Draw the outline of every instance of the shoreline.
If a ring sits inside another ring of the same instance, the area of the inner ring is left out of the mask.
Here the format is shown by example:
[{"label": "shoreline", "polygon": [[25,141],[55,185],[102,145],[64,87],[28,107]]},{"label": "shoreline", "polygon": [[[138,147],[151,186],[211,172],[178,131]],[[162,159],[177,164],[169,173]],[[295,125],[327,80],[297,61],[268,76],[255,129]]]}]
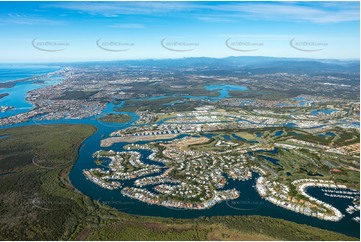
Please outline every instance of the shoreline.
[{"label": "shoreline", "polygon": [[37,79],[38,78],[42,78],[44,77],[53,75],[62,70],[63,69],[58,69],[60,70],[53,71],[43,74],[36,75],[29,77],[17,79],[5,81],[6,82],[0,82],[0,88],[5,89],[11,88],[15,86],[20,82],[24,82],[33,81]]},{"label": "shoreline", "polygon": [[[311,196],[306,193],[307,187],[332,188],[340,188],[347,189],[346,185],[338,185],[332,181],[319,180],[311,179],[304,179],[296,180],[291,184],[295,186],[298,193],[302,195],[309,200],[304,203],[311,201],[316,205],[322,207],[326,212],[315,212],[311,210],[312,204],[308,205],[301,205],[295,202],[291,199],[286,199],[286,197],[281,195],[272,193],[271,188],[267,184],[268,182],[262,176],[257,179],[256,184],[256,189],[260,196],[266,200],[277,206],[279,206],[285,209],[308,216],[314,217],[318,219],[335,222],[340,221],[344,216],[340,210],[329,204]],[[325,208],[332,212],[332,215],[329,215],[324,208]]]},{"label": "shoreline", "polygon": [[112,137],[101,140],[101,142],[100,146],[103,147],[109,147],[116,143],[124,142],[127,143],[132,143],[140,141],[150,141],[166,139],[171,139],[175,138],[180,134],[162,134],[160,135],[152,135],[132,136],[128,136],[116,137]]}]

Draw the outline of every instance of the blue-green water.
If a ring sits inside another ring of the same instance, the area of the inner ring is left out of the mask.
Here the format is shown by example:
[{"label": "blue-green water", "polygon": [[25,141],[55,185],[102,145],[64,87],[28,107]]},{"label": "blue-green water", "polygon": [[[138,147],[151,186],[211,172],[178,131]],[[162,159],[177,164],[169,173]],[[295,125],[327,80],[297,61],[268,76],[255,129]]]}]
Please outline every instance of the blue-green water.
[{"label": "blue-green water", "polygon": [[[148,98],[143,98],[131,99],[134,100],[154,100],[171,97],[178,97],[186,99],[201,100],[206,100],[212,102],[213,102],[226,98],[230,97],[229,92],[229,91],[233,90],[240,91],[246,91],[249,89],[248,88],[244,86],[226,85],[208,85],[204,87],[205,90],[210,91],[218,91],[219,95],[215,97],[207,96],[202,96],[182,95],[177,95],[163,96],[165,95],[156,96]],[[250,103],[254,101],[252,100],[246,100],[240,105],[245,105]],[[167,105],[174,105],[180,102],[178,101],[173,101],[175,102],[171,102],[168,104],[164,104]]]},{"label": "blue-green water", "polygon": [[322,110],[313,110],[311,111],[311,115],[317,115],[321,113],[326,114],[330,114],[339,110],[328,109],[324,109]]},{"label": "blue-green water", "polygon": [[248,140],[238,136],[236,134],[232,134],[232,136],[238,140],[242,141],[252,144],[260,143],[258,141],[254,140]]},{"label": "blue-green water", "polygon": [[298,98],[294,98],[294,100],[299,101],[299,105],[303,107],[307,105],[307,104],[311,104],[312,106],[313,102],[314,101],[308,100],[304,99],[306,98],[300,97],[296,97]]},{"label": "blue-green water", "polygon": [[[8,117],[14,115],[26,112],[35,107],[25,100],[27,93],[32,90],[59,83],[61,80],[61,76],[54,76],[50,78],[43,78],[44,83],[33,83],[29,81],[22,81],[16,82],[15,86],[8,88],[0,88],[0,94],[5,93],[10,94],[0,99],[0,106],[12,106],[15,108],[6,112],[0,112],[0,118]],[[34,67],[35,66],[20,68],[5,68],[2,66],[0,66],[0,82],[7,82],[40,75],[46,74],[60,69],[57,67],[50,67],[46,66]]]},{"label": "blue-green water", "polygon": [[230,91],[247,91],[248,89],[248,88],[244,86],[226,85],[209,85],[205,87],[205,90],[210,91],[218,90],[219,94],[218,98],[226,98],[230,97],[229,92]]},{"label": "blue-green water", "polygon": [[279,160],[278,159],[267,156],[260,155],[259,157],[260,157],[270,162],[275,165],[280,166],[282,165],[279,164]]},{"label": "blue-green water", "polygon": [[60,68],[59,66],[35,65],[12,65],[6,64],[8,65],[0,65],[0,83],[22,79],[45,74],[61,69]]},{"label": "blue-green water", "polygon": [[[74,187],[92,199],[101,201],[106,204],[127,213],[143,215],[182,218],[193,218],[203,216],[230,215],[259,215],[275,217],[339,232],[349,235],[359,237],[360,235],[359,224],[353,221],[350,216],[347,216],[339,222],[329,222],[310,217],[281,208],[264,200],[259,196],[254,187],[255,183],[255,179],[258,175],[254,174],[253,178],[247,181],[240,182],[229,179],[225,189],[234,188],[240,191],[241,195],[238,199],[218,204],[211,208],[206,210],[182,210],[163,207],[155,205],[151,205],[123,196],[119,190],[110,190],[104,189],[86,179],[82,173],[83,169],[98,167],[94,162],[92,155],[95,151],[101,149],[100,144],[103,135],[108,136],[111,132],[128,127],[139,118],[135,113],[128,112],[132,117],[131,121],[125,124],[115,123],[103,123],[99,121],[95,117],[79,120],[67,120],[37,121],[32,118],[29,122],[10,126],[13,127],[31,125],[66,124],[88,124],[96,126],[98,131],[87,139],[81,146],[79,150],[79,155],[69,175],[69,177]],[[344,214],[344,208],[351,204],[351,200],[326,197],[324,201],[328,202],[340,209]],[[25,105],[25,97],[26,93],[19,88],[14,91],[13,96],[21,99],[18,104],[14,104],[15,99],[7,100],[6,105]],[[143,162],[150,164],[155,162],[147,158],[151,152],[147,150],[140,150]],[[109,104],[102,114],[114,113],[113,109],[117,108],[124,103],[117,105]],[[310,192],[315,191],[316,194],[311,194],[320,199],[324,198],[320,188],[309,189]],[[124,143],[117,143],[108,148],[118,151],[123,151]],[[42,86],[32,86],[37,84],[29,84],[25,83],[19,85],[27,90],[32,90]],[[135,181],[130,180],[124,185],[131,185]],[[264,151],[271,153],[277,153],[277,149],[272,151]],[[228,96],[223,91],[223,98]],[[219,88],[213,87],[214,90]],[[31,105],[26,107],[31,108]]]},{"label": "blue-green water", "polygon": [[318,134],[318,136],[325,137],[329,136],[333,137],[337,135],[332,132],[329,131],[324,134],[322,133],[323,134]]},{"label": "blue-green water", "polygon": [[274,135],[276,137],[280,136],[285,132],[281,131],[276,131]]},{"label": "blue-green water", "polygon": [[[339,232],[353,236],[359,237],[358,223],[347,217],[339,222],[330,222],[321,220],[283,209],[269,202],[264,200],[259,196],[254,187],[257,174],[254,174],[254,178],[248,181],[239,181],[229,180],[226,189],[231,188],[236,188],[242,193],[238,199],[218,204],[211,208],[206,210],[183,210],[147,204],[124,196],[117,190],[110,191],[102,188],[86,179],[82,172],[83,169],[88,169],[98,167],[93,161],[92,154],[96,151],[100,149],[99,142],[102,134],[106,135],[113,131],[119,129],[113,129],[95,122],[92,123],[98,127],[99,131],[84,142],[79,151],[79,157],[72,170],[69,176],[72,183],[77,189],[94,199],[101,201],[108,205],[127,213],[150,216],[156,216],[182,218],[194,218],[202,216],[231,215],[260,215],[281,218],[299,223],[308,224],[314,226]],[[142,161],[149,164],[152,162],[147,158],[150,152],[146,150],[139,150],[142,156]],[[118,151],[124,151],[123,147],[126,143],[118,143],[106,148]],[[337,203],[342,203],[346,207],[352,203],[348,200],[342,200]],[[274,154],[278,153],[278,149],[263,152]],[[130,186],[133,184],[134,180],[126,181],[125,185]],[[148,186],[151,191],[153,186]],[[143,141],[137,143],[148,143]],[[333,204],[331,200],[330,204]]]}]

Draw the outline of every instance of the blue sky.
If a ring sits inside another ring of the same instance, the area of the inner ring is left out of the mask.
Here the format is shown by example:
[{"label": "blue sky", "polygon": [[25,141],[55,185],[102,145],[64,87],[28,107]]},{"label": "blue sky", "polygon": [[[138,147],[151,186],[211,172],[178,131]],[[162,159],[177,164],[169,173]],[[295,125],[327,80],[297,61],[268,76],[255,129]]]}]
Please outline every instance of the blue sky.
[{"label": "blue sky", "polygon": [[359,59],[360,48],[359,3],[355,2],[20,2],[0,2],[0,62],[45,62],[134,59],[157,58],[175,58],[205,56],[210,57],[243,56],[264,56],[339,59]]}]

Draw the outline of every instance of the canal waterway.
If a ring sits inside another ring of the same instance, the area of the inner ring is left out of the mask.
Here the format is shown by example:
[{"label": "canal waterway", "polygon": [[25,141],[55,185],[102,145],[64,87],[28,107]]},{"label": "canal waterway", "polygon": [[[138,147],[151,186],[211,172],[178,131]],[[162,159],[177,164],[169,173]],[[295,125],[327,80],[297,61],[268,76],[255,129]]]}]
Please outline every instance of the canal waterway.
[{"label": "canal waterway", "polygon": [[[352,220],[352,217],[359,216],[359,212],[351,216],[345,213],[345,208],[353,203],[350,199],[326,197],[320,188],[308,188],[308,193],[313,196],[334,206],[346,215],[340,222],[330,222],[307,216],[281,208],[261,198],[255,189],[255,180],[259,175],[254,173],[252,179],[245,181],[237,181],[229,179],[224,189],[229,189],[234,188],[240,191],[240,197],[231,201],[223,202],[205,210],[188,210],[169,208],[156,205],[150,205],[122,195],[119,190],[110,190],[104,189],[88,180],[83,174],[83,170],[98,167],[106,166],[107,163],[96,165],[92,156],[93,153],[103,148],[100,147],[100,140],[116,130],[123,129],[133,124],[139,117],[135,113],[129,112],[125,112],[133,118],[129,123],[105,123],[98,120],[98,116],[80,120],[63,119],[48,121],[38,121],[33,118],[29,122],[0,128],[5,128],[32,125],[65,124],[89,124],[98,128],[97,132],[84,141],[79,150],[79,155],[69,175],[72,185],[87,196],[127,213],[149,216],[156,216],[182,218],[193,218],[205,216],[240,215],[258,215],[274,217],[309,225],[342,233],[347,235],[360,237],[359,223]],[[61,80],[55,77],[44,82],[44,84],[23,83],[19,83],[11,89],[0,89],[0,93],[5,92],[11,92],[11,98],[6,98],[1,99],[0,105],[10,105],[14,106],[19,110],[28,111],[33,106],[25,101],[26,92],[47,85],[52,85]],[[159,165],[159,163],[149,159],[150,150],[138,150],[142,155],[141,160],[146,163]],[[222,85],[209,88],[207,90],[220,90],[220,96],[227,97],[229,90],[235,90],[231,88],[222,89]],[[109,104],[100,116],[110,113],[116,113],[114,109],[119,108],[123,103],[117,105]],[[123,146],[127,143],[118,143],[106,148],[118,151],[124,151]],[[15,114],[7,112],[0,117],[4,117]],[[132,185],[132,181],[126,181],[124,185]],[[263,133],[257,133],[257,137],[261,137]],[[248,90],[240,87],[239,90]],[[145,141],[136,143],[147,143]],[[183,135],[176,138],[184,137]]]}]

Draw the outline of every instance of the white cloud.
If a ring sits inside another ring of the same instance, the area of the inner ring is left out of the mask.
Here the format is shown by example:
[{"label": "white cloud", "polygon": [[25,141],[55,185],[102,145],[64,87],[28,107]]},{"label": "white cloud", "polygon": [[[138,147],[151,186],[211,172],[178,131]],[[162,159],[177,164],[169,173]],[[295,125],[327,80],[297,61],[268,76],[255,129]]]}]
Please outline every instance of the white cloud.
[{"label": "white cloud", "polygon": [[359,6],[357,2],[352,3],[348,2],[310,2],[306,5],[295,2],[255,2],[251,3],[247,2],[238,2],[210,4],[199,2],[105,2],[64,2],[62,3],[54,3],[43,6],[53,7],[77,11],[81,13],[93,14],[97,14],[109,17],[116,17],[122,15],[154,15],[183,13],[183,17],[192,17],[202,21],[212,22],[219,22],[234,21],[234,19],[277,20],[300,21],[305,21],[319,23],[331,23],[351,21],[359,21]]},{"label": "white cloud", "polygon": [[141,29],[146,27],[142,24],[130,23],[123,23],[121,24],[117,24],[109,25],[109,27],[115,28],[130,29]]},{"label": "white cloud", "polygon": [[29,25],[61,25],[65,23],[62,21],[54,20],[37,16],[32,15],[28,15],[13,13],[8,13],[6,17],[2,17],[1,21],[0,19],[0,24],[4,25],[7,24]]},{"label": "white cloud", "polygon": [[42,5],[45,7],[54,7],[58,8],[71,10],[78,11],[82,13],[94,14],[98,14],[109,17],[114,17],[127,14],[131,15],[138,14],[145,14],[168,13],[189,10],[190,4],[183,2],[95,2],[65,2],[61,3],[58,3]]},{"label": "white cloud", "polygon": [[198,20],[206,22],[234,22],[235,20],[236,19],[232,19],[222,16],[201,16],[196,18],[198,19]]},{"label": "white cloud", "polygon": [[265,3],[252,3],[254,4],[245,3],[243,4],[235,4],[214,6],[213,9],[220,11],[227,11],[236,14],[240,17],[251,19],[276,20],[283,20],[306,21],[318,23],[331,23],[351,21],[359,21],[359,9],[355,8],[350,8],[349,5],[343,6],[342,3],[338,5],[338,8],[334,7],[320,7],[319,5],[315,5],[315,7],[294,5],[295,4],[271,3],[273,4]]}]

